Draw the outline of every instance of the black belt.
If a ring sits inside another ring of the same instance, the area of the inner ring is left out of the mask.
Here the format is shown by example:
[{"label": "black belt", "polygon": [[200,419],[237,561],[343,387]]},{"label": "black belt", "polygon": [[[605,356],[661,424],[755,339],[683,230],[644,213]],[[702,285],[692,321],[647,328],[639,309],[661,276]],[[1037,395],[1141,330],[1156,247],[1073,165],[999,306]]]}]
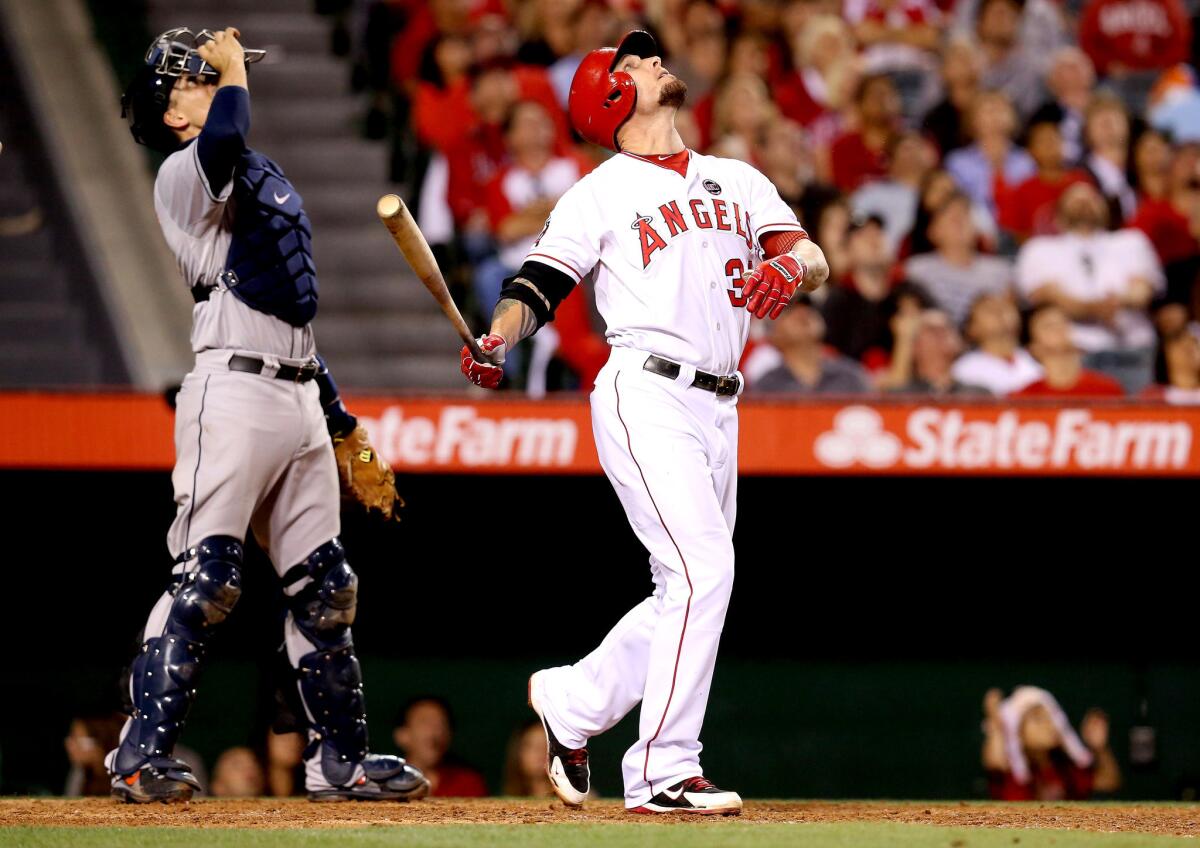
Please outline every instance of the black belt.
[{"label": "black belt", "polygon": [[[719,376],[697,370],[691,386],[712,392],[719,396],[732,396],[737,394],[740,388],[740,379],[736,376]],[[681,369],[681,365],[653,354],[648,357],[643,366],[644,370],[648,371],[673,380],[678,378]]]},{"label": "black belt", "polygon": [[[300,367],[283,364],[279,365],[273,378],[299,383],[303,383],[314,379],[318,372],[320,366],[315,360]],[[256,374],[261,374],[267,365],[262,358],[239,355],[233,355],[228,362],[228,370]]]}]

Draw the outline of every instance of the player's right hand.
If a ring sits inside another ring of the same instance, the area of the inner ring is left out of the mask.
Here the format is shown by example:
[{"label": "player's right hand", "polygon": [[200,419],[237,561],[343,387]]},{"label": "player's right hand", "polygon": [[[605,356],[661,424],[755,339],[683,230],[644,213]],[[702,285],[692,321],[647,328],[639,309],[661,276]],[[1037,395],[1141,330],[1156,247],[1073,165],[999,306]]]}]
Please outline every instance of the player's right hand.
[{"label": "player's right hand", "polygon": [[204,43],[197,48],[197,54],[209,65],[219,73],[224,73],[227,69],[245,63],[244,51],[239,41],[240,31],[233,27],[217,31],[213,35],[213,39]]},{"label": "player's right hand", "polygon": [[461,351],[461,370],[464,376],[475,385],[491,389],[497,388],[503,377],[503,364],[506,352],[506,341],[498,334],[490,334],[477,339],[481,351],[490,358],[490,362],[479,362],[473,358],[469,348],[465,344]]},{"label": "player's right hand", "polygon": [[807,270],[802,261],[792,254],[784,253],[765,262],[744,277],[741,293],[746,300],[746,309],[757,317],[775,319],[780,315],[803,280]]}]

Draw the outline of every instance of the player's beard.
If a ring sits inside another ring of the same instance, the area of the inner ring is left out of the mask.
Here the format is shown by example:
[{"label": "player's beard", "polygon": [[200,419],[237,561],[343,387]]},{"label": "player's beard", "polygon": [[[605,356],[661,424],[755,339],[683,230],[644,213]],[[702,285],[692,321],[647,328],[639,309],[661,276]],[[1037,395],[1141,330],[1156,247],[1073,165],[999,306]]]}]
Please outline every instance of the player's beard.
[{"label": "player's beard", "polygon": [[687,89],[686,83],[678,78],[674,78],[664,85],[660,92],[659,105],[677,108],[683,105],[686,97]]}]

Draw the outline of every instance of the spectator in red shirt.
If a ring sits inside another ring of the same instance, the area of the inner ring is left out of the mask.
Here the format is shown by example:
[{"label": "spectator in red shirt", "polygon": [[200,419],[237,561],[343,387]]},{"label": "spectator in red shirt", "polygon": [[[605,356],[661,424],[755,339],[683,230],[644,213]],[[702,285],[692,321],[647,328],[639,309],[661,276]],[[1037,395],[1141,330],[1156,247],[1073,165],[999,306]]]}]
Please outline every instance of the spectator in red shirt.
[{"label": "spectator in red shirt", "polygon": [[995,187],[999,225],[1021,242],[1033,235],[1053,233],[1057,201],[1069,185],[1078,182],[1087,182],[1089,178],[1085,172],[1065,167],[1063,142],[1058,122],[1047,117],[1031,123],[1027,130],[1027,148],[1037,167],[1037,173],[1015,186],[1006,185],[998,176]]},{"label": "spectator in red shirt", "polygon": [[1091,0],[1084,9],[1079,24],[1079,42],[1102,76],[1123,76],[1132,72],[1164,69],[1177,63],[1187,61],[1191,44],[1191,22],[1181,0]]},{"label": "spectator in red shirt", "polygon": [[997,688],[984,695],[984,739],[981,762],[988,775],[990,795],[996,800],[1015,801],[1040,800],[1047,801],[1086,800],[1096,793],[1113,793],[1120,787],[1120,772],[1108,742],[1109,724],[1107,716],[1098,709],[1088,710],[1077,734],[1071,726],[1063,710],[1051,693],[1038,687],[1020,686],[1006,699]]},{"label": "spectator in red shirt", "polygon": [[1188,146],[1182,148],[1172,157],[1167,177],[1167,194],[1160,199],[1144,198],[1129,225],[1144,231],[1153,244],[1164,266],[1188,260],[1200,254],[1200,242],[1196,239],[1200,231],[1200,146]]},{"label": "spectator in red shirt", "polygon": [[1083,356],[1071,337],[1071,322],[1066,312],[1056,305],[1048,304],[1038,308],[1029,318],[1030,351],[1039,362],[1044,370],[1044,377],[1012,395],[1016,397],[1121,397],[1125,394],[1120,383],[1104,374],[1083,368]]},{"label": "spectator in red shirt", "polygon": [[856,85],[857,68],[856,49],[852,33],[841,17],[829,14],[819,14],[814,16],[792,41],[792,57],[795,68],[772,83],[773,95],[783,114],[803,125],[818,148],[827,148],[844,128],[844,119],[840,112],[847,100],[846,94]]},{"label": "spectator in red shirt", "polygon": [[845,192],[852,192],[868,180],[885,176],[887,172],[886,146],[896,128],[900,112],[900,99],[894,84],[888,76],[881,74],[865,76],[859,84],[854,100],[857,128],[838,137],[830,148],[830,165],[833,185]]},{"label": "spectator in red shirt", "polygon": [[478,771],[460,761],[450,753],[454,727],[453,717],[447,701],[437,696],[420,696],[409,701],[398,714],[393,731],[394,742],[403,752],[408,761],[422,770],[431,783],[431,795],[437,797],[482,797],[487,795],[487,788],[482,776]]},{"label": "spectator in red shirt", "polygon": [[545,224],[558,198],[590,170],[590,162],[579,155],[558,156],[554,153],[555,137],[554,125],[541,104],[533,101],[522,101],[515,105],[503,124],[507,164],[503,165],[487,183],[485,191],[486,210],[496,249],[496,256],[477,265],[475,277],[475,294],[482,314],[490,314],[495,305],[504,278],[516,272]]}]

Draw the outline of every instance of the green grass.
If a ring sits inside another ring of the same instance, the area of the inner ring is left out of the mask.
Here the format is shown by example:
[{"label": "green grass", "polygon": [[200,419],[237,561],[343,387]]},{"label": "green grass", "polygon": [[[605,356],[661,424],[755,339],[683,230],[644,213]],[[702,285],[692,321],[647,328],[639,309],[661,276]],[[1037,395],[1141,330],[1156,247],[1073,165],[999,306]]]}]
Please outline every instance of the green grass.
[{"label": "green grass", "polygon": [[1196,845],[1196,840],[1139,834],[1103,834],[1074,831],[962,828],[884,823],[806,824],[719,821],[640,825],[619,823],[508,825],[427,825],[295,830],[202,830],[182,828],[62,828],[30,827],[0,828],[0,845],[27,848],[309,848],[456,848],[460,846],[486,846],[498,848],[575,848],[580,845],[608,848],[758,848],[762,846],[800,846],[804,848],[1033,848],[1122,848]]}]

